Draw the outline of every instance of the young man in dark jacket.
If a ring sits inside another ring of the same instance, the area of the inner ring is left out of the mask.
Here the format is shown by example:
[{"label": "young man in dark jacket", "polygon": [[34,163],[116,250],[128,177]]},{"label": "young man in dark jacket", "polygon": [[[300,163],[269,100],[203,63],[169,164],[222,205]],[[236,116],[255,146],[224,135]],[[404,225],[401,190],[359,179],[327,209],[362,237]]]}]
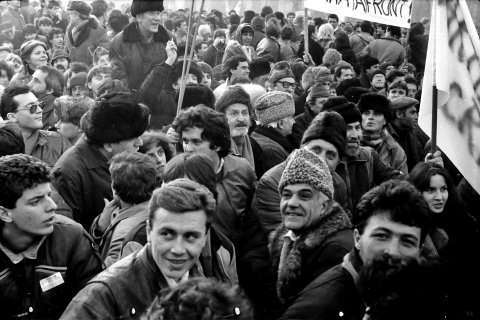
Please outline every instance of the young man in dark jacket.
[{"label": "young man in dark jacket", "polygon": [[58,319],[72,298],[93,276],[102,271],[102,263],[91,239],[82,226],[65,217],[55,215],[56,205],[50,196],[52,190],[50,185],[51,179],[50,170],[47,164],[31,156],[20,154],[3,156],[0,160],[0,191],[2,195],[0,202],[0,276],[0,306],[2,317],[11,318]]}]

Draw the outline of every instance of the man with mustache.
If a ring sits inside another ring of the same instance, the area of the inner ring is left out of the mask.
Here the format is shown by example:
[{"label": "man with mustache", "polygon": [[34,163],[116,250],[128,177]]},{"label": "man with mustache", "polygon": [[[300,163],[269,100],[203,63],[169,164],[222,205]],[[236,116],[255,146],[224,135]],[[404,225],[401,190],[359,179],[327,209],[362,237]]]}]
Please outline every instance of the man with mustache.
[{"label": "man with mustache", "polygon": [[249,127],[250,129],[253,114],[253,110],[249,94],[240,86],[236,85],[228,88],[216,103],[216,110],[225,114],[227,118],[230,129],[232,151],[236,154],[240,155],[246,159],[255,171],[259,179],[265,171],[263,157],[264,153],[259,144],[256,140],[248,135]]},{"label": "man with mustache", "polygon": [[59,70],[60,72],[65,73],[70,67],[70,63],[71,61],[69,56],[63,49],[59,49],[54,51],[51,60],[51,65]]}]

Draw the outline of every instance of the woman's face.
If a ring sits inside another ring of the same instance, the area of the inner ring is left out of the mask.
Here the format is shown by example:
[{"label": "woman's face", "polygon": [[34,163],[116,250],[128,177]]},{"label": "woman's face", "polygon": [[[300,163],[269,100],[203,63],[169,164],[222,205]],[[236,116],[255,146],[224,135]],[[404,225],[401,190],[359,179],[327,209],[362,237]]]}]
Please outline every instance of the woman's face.
[{"label": "woman's face", "polygon": [[446,182],[444,177],[438,174],[430,177],[430,187],[426,190],[422,192],[422,194],[429,207],[432,212],[437,213],[442,213],[448,199],[448,190]]},{"label": "woman's face", "polygon": [[154,145],[149,148],[149,150],[145,153],[154,160],[156,164],[156,168],[158,173],[163,173],[164,168],[167,162],[166,157],[164,150],[161,145]]},{"label": "woman's face", "polygon": [[43,46],[39,45],[32,50],[32,52],[27,60],[27,63],[32,67],[36,68],[37,67],[43,66],[48,64],[48,57],[46,51]]}]

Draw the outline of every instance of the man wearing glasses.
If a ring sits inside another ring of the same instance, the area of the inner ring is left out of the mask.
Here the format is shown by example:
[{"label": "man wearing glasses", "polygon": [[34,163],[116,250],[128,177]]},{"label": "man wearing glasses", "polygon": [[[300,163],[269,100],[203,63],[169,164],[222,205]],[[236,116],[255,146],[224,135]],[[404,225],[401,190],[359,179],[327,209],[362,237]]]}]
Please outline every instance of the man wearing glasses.
[{"label": "man wearing glasses", "polygon": [[43,124],[42,118],[43,104],[39,102],[37,97],[33,94],[28,86],[25,85],[21,86],[15,86],[7,87],[1,97],[0,108],[2,118],[18,124],[23,136],[25,144],[25,153],[33,156],[47,163],[52,167],[60,157],[71,145],[69,141],[62,137],[60,133],[42,130]]},{"label": "man wearing glasses", "polygon": [[295,90],[297,86],[296,80],[292,71],[288,63],[284,61],[282,61],[275,64],[271,72],[271,75],[268,81],[270,91],[279,91],[288,93],[293,95]]}]

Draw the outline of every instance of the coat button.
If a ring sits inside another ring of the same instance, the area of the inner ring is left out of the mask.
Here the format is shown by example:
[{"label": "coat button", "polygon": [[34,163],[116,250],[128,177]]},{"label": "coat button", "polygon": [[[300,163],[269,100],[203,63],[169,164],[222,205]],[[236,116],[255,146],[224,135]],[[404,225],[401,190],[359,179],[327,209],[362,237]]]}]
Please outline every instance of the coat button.
[{"label": "coat button", "polygon": [[28,309],[29,314],[30,313],[33,313],[33,307],[30,306]]}]

